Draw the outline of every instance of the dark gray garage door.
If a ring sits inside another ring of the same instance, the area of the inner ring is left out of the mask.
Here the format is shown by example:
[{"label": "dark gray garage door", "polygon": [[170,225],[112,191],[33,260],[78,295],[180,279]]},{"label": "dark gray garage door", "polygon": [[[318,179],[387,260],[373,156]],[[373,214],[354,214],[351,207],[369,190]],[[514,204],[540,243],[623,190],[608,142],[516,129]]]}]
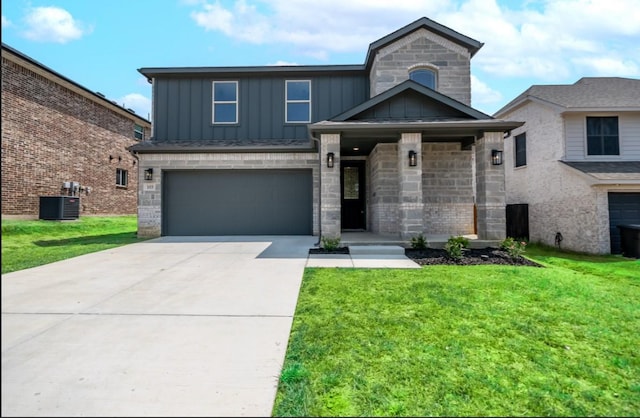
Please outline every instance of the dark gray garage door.
[{"label": "dark gray garage door", "polygon": [[621,253],[620,240],[620,231],[616,225],[640,224],[640,193],[608,193],[609,207],[610,229],[611,249],[611,253],[616,254]]},{"label": "dark gray garage door", "polygon": [[194,170],[192,171],[166,171],[163,180],[163,235],[203,236],[208,235],[312,235],[312,170]]}]

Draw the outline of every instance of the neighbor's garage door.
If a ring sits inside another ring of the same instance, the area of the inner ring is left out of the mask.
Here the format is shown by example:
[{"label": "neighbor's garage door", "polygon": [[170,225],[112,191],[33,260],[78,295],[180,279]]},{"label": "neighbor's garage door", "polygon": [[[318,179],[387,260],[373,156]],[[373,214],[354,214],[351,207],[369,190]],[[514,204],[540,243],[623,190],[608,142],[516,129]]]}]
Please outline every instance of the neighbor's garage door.
[{"label": "neighbor's garage door", "polygon": [[192,171],[168,171],[164,173],[163,184],[163,235],[177,236],[232,235],[312,235],[312,170],[194,170]]},{"label": "neighbor's garage door", "polygon": [[611,249],[611,253],[616,254],[621,253],[620,231],[616,225],[640,224],[640,193],[608,193],[609,207],[610,229]]}]

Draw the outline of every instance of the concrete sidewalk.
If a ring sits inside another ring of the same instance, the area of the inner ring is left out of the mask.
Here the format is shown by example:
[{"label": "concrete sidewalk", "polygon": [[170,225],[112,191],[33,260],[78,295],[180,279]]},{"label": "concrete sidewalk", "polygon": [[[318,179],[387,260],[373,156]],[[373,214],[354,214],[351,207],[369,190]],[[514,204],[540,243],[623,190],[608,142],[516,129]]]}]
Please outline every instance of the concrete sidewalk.
[{"label": "concrete sidewalk", "polygon": [[307,262],[306,267],[331,267],[354,268],[422,268],[416,263],[404,255],[404,248],[396,245],[353,245],[349,247],[349,254],[310,254]]}]

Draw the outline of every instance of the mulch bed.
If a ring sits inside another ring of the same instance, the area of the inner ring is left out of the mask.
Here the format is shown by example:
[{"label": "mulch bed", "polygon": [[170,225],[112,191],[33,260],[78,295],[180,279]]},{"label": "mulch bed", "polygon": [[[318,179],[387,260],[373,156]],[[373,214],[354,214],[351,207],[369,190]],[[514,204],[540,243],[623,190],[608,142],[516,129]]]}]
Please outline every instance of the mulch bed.
[{"label": "mulch bed", "polygon": [[495,248],[473,249],[467,249],[463,250],[463,256],[460,260],[456,260],[448,256],[447,252],[443,249],[433,249],[429,248],[424,250],[412,249],[405,249],[405,255],[420,265],[506,265],[527,266],[544,267],[524,257],[512,257],[506,252]]},{"label": "mulch bed", "polygon": [[[512,257],[506,252],[495,248],[473,249],[467,249],[463,250],[463,257],[459,260],[451,258],[444,249],[411,249],[405,249],[405,255],[420,265],[506,265],[525,266],[544,267],[524,257]],[[340,247],[333,250],[327,250],[323,248],[309,248],[309,254],[349,254],[349,247]]]}]

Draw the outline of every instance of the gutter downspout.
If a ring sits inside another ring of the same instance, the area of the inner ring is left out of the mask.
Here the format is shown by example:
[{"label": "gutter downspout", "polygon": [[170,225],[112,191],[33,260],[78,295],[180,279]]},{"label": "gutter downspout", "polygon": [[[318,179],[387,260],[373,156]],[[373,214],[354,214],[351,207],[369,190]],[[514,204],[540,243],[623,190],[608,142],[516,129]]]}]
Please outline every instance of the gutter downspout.
[{"label": "gutter downspout", "polygon": [[319,181],[318,200],[318,241],[313,246],[319,247],[321,243],[322,236],[322,232],[321,207],[321,180],[322,160],[320,142],[320,140],[312,135],[310,135],[311,139],[317,142],[318,154],[318,177]]}]

